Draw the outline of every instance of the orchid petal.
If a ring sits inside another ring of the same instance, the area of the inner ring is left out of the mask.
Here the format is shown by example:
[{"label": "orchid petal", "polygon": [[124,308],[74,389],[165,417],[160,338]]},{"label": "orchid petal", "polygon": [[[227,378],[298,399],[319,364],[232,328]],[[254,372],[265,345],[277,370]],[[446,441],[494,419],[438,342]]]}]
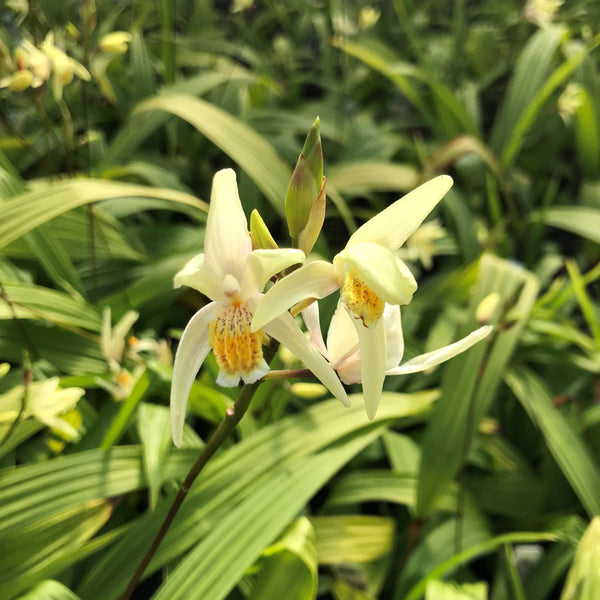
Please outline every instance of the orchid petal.
[{"label": "orchid petal", "polygon": [[216,304],[212,302],[199,310],[188,323],[181,338],[175,358],[173,372],[170,403],[171,411],[172,436],[176,446],[180,447],[183,437],[183,429],[185,418],[185,411],[190,390],[197,373],[210,350],[208,324],[214,315]]},{"label": "orchid petal", "polygon": [[342,265],[356,270],[358,274],[364,281],[381,299],[390,304],[408,304],[417,288],[417,284],[414,277],[404,262],[400,259],[390,250],[383,245],[367,242],[363,242],[345,249],[335,257],[334,262],[337,272],[341,271]]},{"label": "orchid petal", "polygon": [[267,324],[264,328],[265,333],[279,341],[301,360],[304,365],[328,388],[330,392],[346,406],[350,406],[347,395],[335,372],[317,350],[309,342],[292,316],[285,312]]},{"label": "orchid petal", "polygon": [[295,249],[260,249],[252,252],[248,258],[247,265],[241,284],[242,292],[243,295],[250,296],[262,292],[267,281],[274,275],[295,264],[303,263],[305,259],[305,255],[301,250]]},{"label": "orchid petal", "polygon": [[317,261],[308,264],[280,280],[268,291],[258,305],[253,318],[252,327],[253,332],[263,328],[268,322],[286,311],[297,302],[310,298],[322,298],[330,294],[339,287],[334,268],[332,264],[322,261]]},{"label": "orchid petal", "polygon": [[174,277],[174,287],[188,286],[199,291],[206,296],[214,300],[222,296],[222,288],[221,281],[215,272],[212,266],[207,262],[204,254],[199,254],[188,262]]},{"label": "orchid petal", "polygon": [[302,316],[308,332],[310,336],[310,340],[323,356],[329,360],[329,354],[323,338],[320,323],[320,319],[318,303],[319,302],[315,301],[302,311]]},{"label": "orchid petal", "polygon": [[246,261],[252,249],[246,217],[243,211],[238,192],[235,172],[231,169],[225,169],[216,173],[213,180],[211,198],[207,220],[204,247],[206,259],[213,267],[220,278],[230,273],[240,282]]},{"label": "orchid petal", "polygon": [[385,375],[385,360],[386,356],[385,329],[383,319],[379,320],[374,328],[366,328],[360,319],[352,319],[359,337],[361,364],[361,372],[364,402],[367,415],[370,420],[374,420],[382,392]]},{"label": "orchid petal", "polygon": [[331,363],[341,364],[349,355],[358,350],[358,345],[359,339],[355,329],[353,321],[343,303],[339,300],[336,310],[332,316],[327,334],[327,347]]},{"label": "orchid petal", "polygon": [[457,355],[465,351],[489,335],[494,327],[488,325],[480,328],[474,331],[464,338],[454,343],[434,351],[420,355],[408,361],[402,365],[398,366],[387,371],[387,375],[403,375],[423,371],[444,362]]},{"label": "orchid petal", "polygon": [[404,353],[404,341],[401,320],[401,312],[399,306],[386,304],[383,316],[385,328],[386,352],[386,369],[395,368],[400,362]]},{"label": "orchid petal", "polygon": [[448,191],[453,183],[452,178],[446,175],[441,175],[423,184],[388,207],[361,226],[349,239],[346,248],[362,242],[372,242],[380,244],[392,250],[398,249],[417,229]]}]

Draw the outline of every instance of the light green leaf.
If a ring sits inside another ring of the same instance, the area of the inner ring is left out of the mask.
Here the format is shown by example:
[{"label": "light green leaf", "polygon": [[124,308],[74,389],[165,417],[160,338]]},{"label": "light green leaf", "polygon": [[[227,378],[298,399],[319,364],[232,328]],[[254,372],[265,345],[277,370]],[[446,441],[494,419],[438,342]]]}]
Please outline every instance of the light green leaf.
[{"label": "light green leaf", "polygon": [[546,211],[533,216],[536,218],[549,225],[575,234],[600,244],[600,210],[595,208],[580,206],[557,206],[544,210]]},{"label": "light green leaf", "polygon": [[201,209],[206,206],[189,194],[167,189],[161,189],[120,182],[111,182],[93,179],[75,179],[70,180],[36,184],[29,190],[3,203],[0,218],[0,248],[42,224],[76,207],[103,200],[122,197],[145,197],[162,199],[172,201],[174,210],[179,203]]},{"label": "light green leaf", "polygon": [[230,114],[205,101],[187,95],[160,95],[143,102],[135,108],[135,115],[159,110],[171,113],[189,122],[240,165],[265,195],[277,212],[283,216],[283,205],[289,180],[291,176],[291,171],[268,141],[246,124]]},{"label": "light green leaf", "polygon": [[594,600],[600,597],[600,517],[594,517],[579,544],[572,567],[569,572],[560,600]]},{"label": "light green leaf", "polygon": [[45,580],[36,585],[35,588],[25,595],[21,596],[19,600],[80,600],[74,593],[61,583],[53,580]]},{"label": "light green leaf", "polygon": [[17,318],[47,321],[66,328],[79,328],[98,333],[100,329],[100,317],[97,310],[80,297],[35,285],[14,282],[4,284],[5,293],[11,303],[12,307],[5,302],[0,302],[0,320],[12,320],[16,314]]},{"label": "light green leaf", "polygon": [[163,482],[164,472],[164,464],[171,446],[171,419],[169,409],[163,406],[147,403],[139,405],[137,427],[144,451],[144,466],[150,494],[150,509],[154,510],[159,497],[160,489]]},{"label": "light green leaf", "polygon": [[487,584],[483,582],[475,584],[464,584],[446,583],[436,580],[428,582],[426,591],[425,600],[487,600],[488,596],[487,591],[488,591]]},{"label": "light green leaf", "polygon": [[69,555],[78,549],[104,525],[113,510],[110,503],[101,499],[76,508],[69,508],[55,514],[51,517],[28,524],[22,529],[2,532],[2,545],[11,551],[3,552],[0,560],[0,596],[8,599],[25,590],[38,580],[59,573],[69,562]]},{"label": "light green leaf", "polygon": [[387,517],[360,515],[311,516],[311,522],[315,530],[319,564],[355,563],[368,562],[378,559],[390,553],[393,547],[394,533],[394,520]]},{"label": "light green leaf", "polygon": [[[401,418],[400,423],[411,423],[424,417],[436,394],[403,395],[384,393],[386,398],[374,422],[367,421],[359,398],[355,396],[352,408],[343,409],[337,401],[322,402],[300,413],[257,431],[209,463],[187,498],[147,572],[151,573],[189,549],[193,548],[156,597],[173,599],[180,594],[187,599],[224,597],[261,553],[292,520],[310,497],[355,453],[374,436],[381,435],[380,425]],[[85,579],[78,593],[87,599],[110,600],[121,593],[132,574],[139,559],[154,536],[170,504],[170,499],[159,501],[156,512],[141,519],[125,538],[98,563]],[[172,453],[169,464],[180,454]]]},{"label": "light green leaf", "polygon": [[418,185],[418,173],[413,167],[402,164],[362,161],[338,163],[327,169],[327,185],[333,185],[339,192],[354,195],[362,195],[371,191],[392,191],[399,194],[408,192]]},{"label": "light green leaf", "polygon": [[317,553],[315,543],[315,534],[310,521],[305,517],[301,517],[290,525],[281,539],[266,549],[257,564],[259,572],[253,584],[249,600],[312,600],[316,596],[318,580],[318,574]]}]

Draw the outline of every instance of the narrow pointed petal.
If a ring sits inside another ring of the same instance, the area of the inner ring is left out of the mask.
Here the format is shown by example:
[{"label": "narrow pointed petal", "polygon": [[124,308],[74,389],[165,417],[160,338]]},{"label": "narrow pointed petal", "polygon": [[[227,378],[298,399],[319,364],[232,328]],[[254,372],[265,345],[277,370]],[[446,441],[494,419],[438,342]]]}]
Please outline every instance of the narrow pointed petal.
[{"label": "narrow pointed petal", "polygon": [[322,261],[316,261],[306,265],[282,279],[267,292],[260,302],[255,312],[252,325],[253,332],[263,328],[269,321],[277,317],[299,302],[308,298],[322,298],[330,294],[339,287],[334,268],[332,264]]},{"label": "narrow pointed petal", "polygon": [[350,238],[346,247],[348,248],[358,243],[367,241],[381,244],[393,250],[398,249],[416,230],[449,190],[453,183],[452,178],[446,175],[442,175],[430,180],[395,202],[360,227]]},{"label": "narrow pointed petal", "polygon": [[387,375],[403,375],[423,371],[444,362],[465,351],[475,344],[487,337],[492,331],[493,327],[488,325],[480,328],[474,331],[464,338],[454,343],[439,349],[416,357],[408,361],[404,364],[388,370]]},{"label": "narrow pointed petal", "polygon": [[223,273],[216,273],[221,277],[231,273],[237,280],[241,280],[244,267],[248,256],[252,249],[246,218],[239,197],[235,172],[231,169],[225,169],[216,173],[213,180],[212,190],[207,222],[204,247],[206,259],[215,269],[219,267]]},{"label": "narrow pointed petal", "polygon": [[214,314],[217,305],[213,302],[207,305],[197,312],[187,325],[181,338],[175,357],[173,372],[170,403],[171,413],[172,435],[175,445],[179,447],[182,441],[186,407],[190,390],[197,373],[210,350],[208,325]]},{"label": "narrow pointed petal", "polygon": [[199,291],[203,294],[212,299],[218,299],[222,294],[222,288],[221,281],[210,264],[207,262],[204,254],[199,254],[188,262],[174,277],[174,287],[188,286]]},{"label": "narrow pointed petal", "polygon": [[361,372],[364,402],[367,415],[370,420],[374,419],[381,396],[385,377],[385,361],[386,357],[385,328],[383,319],[379,320],[374,328],[366,328],[360,320],[353,319],[359,339],[361,362]]},{"label": "narrow pointed petal", "polygon": [[308,332],[310,336],[310,341],[319,351],[323,356],[329,360],[329,356],[322,334],[320,323],[320,319],[318,303],[319,302],[315,301],[302,311],[302,316]]},{"label": "narrow pointed petal", "polygon": [[295,249],[264,249],[253,251],[248,258],[247,265],[241,284],[242,293],[249,296],[262,292],[267,281],[274,275],[295,264],[300,264],[304,262],[305,256],[301,250]]},{"label": "narrow pointed petal", "polygon": [[335,372],[317,350],[307,339],[291,315],[285,312],[274,320],[270,321],[264,328],[265,333],[279,341],[301,360],[305,367],[313,373],[344,406],[351,406],[345,390]]},{"label": "narrow pointed petal", "polygon": [[364,242],[345,249],[335,257],[335,263],[339,273],[342,261],[348,269],[355,270],[364,281],[381,299],[390,304],[409,304],[417,287],[416,280],[404,262],[395,255],[391,250],[379,244]]}]

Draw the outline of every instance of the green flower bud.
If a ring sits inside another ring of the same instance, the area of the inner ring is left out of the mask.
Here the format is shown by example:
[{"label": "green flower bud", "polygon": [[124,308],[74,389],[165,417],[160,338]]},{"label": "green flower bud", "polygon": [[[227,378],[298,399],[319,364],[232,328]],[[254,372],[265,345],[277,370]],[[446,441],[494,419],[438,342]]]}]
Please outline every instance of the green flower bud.
[{"label": "green flower bud", "polygon": [[302,250],[307,257],[317,240],[322,228],[324,222],[326,207],[325,177],[323,177],[320,192],[312,206],[306,226],[304,228],[298,236],[298,248]]},{"label": "green flower bud", "polygon": [[318,116],[309,132],[288,186],[285,203],[285,209],[289,232],[294,243],[308,222],[312,207],[319,194],[322,186],[323,168],[323,158],[320,134],[320,121]]},{"label": "green flower bud", "polygon": [[250,230],[253,248],[256,249],[277,249],[278,245],[273,238],[267,226],[257,210],[256,209],[252,211],[250,218]]}]

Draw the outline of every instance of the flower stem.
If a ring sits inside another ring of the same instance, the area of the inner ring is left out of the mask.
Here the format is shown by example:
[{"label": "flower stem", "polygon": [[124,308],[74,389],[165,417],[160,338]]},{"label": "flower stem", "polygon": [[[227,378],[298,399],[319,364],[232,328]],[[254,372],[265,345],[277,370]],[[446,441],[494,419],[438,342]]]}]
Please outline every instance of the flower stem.
[{"label": "flower stem", "polygon": [[[198,456],[180,487],[171,507],[151,545],[138,566],[120,600],[129,600],[132,594],[161,543],[195,480],[209,460],[233,431],[248,409],[256,390],[262,381],[262,379],[252,384],[244,385],[235,404],[226,411],[225,418],[214,432]],[[265,348],[265,360],[270,363],[277,349],[278,343]]]},{"label": "flower stem", "polygon": [[303,368],[301,369],[296,369],[274,370],[270,371],[263,377],[263,381],[273,379],[305,377],[313,377],[313,372],[309,369]]}]

